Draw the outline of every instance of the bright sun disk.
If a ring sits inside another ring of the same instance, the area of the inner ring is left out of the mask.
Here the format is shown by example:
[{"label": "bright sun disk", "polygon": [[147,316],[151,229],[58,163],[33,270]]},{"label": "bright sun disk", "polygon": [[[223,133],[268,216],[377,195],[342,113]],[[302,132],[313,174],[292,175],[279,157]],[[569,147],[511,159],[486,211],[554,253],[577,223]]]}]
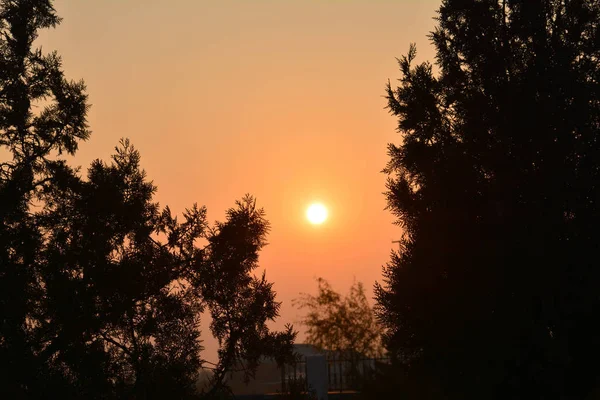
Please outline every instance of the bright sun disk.
[{"label": "bright sun disk", "polygon": [[318,203],[314,203],[309,206],[306,212],[307,218],[311,224],[322,224],[327,218],[328,213],[326,207],[322,204]]}]

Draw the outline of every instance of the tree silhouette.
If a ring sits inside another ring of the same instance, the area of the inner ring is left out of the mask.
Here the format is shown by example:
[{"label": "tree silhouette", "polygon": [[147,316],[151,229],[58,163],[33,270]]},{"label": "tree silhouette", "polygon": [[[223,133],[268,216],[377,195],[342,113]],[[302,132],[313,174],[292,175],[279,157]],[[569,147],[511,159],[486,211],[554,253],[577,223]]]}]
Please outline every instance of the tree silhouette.
[{"label": "tree silhouette", "polygon": [[218,222],[208,237],[207,258],[204,267],[191,279],[199,289],[212,318],[210,329],[219,342],[220,347],[218,352],[219,360],[213,372],[211,395],[219,393],[226,387],[226,374],[231,371],[244,370],[247,379],[254,377],[254,372],[263,357],[275,359],[280,364],[290,359],[293,353],[293,344],[296,334],[289,325],[281,332],[270,331],[267,324],[279,315],[280,303],[275,301],[275,293],[264,272],[260,278],[253,275],[252,271],[258,267],[258,252],[266,243],[266,236],[269,226],[263,209],[257,208],[254,197],[247,195],[240,201],[236,201],[236,207],[228,209],[225,223]]},{"label": "tree silhouette", "polygon": [[343,297],[333,289],[325,279],[317,278],[318,290],[317,295],[303,293],[300,298],[294,300],[293,304],[302,309],[308,309],[307,313],[300,322],[306,326],[307,342],[319,348],[344,354],[369,356],[374,357],[381,357],[383,350],[381,344],[381,329],[375,317],[374,311],[368,303],[362,282],[354,282],[347,295]]},{"label": "tree silhouette", "polygon": [[64,152],[73,154],[77,148],[78,141],[87,139],[89,135],[86,123],[87,102],[83,82],[68,82],[63,75],[60,58],[54,53],[44,55],[40,49],[31,49],[38,30],[55,26],[60,22],[49,1],[7,1],[0,1],[0,146],[10,158],[0,163],[0,245],[0,377],[0,386],[9,398],[21,398],[33,387],[39,375],[45,375],[36,358],[41,346],[39,321],[43,318],[43,306],[40,301],[44,287],[40,281],[41,269],[40,255],[43,238],[33,213],[29,211],[45,184],[49,182],[53,170],[63,168],[64,163],[53,156]]},{"label": "tree silhouette", "polygon": [[402,75],[398,89],[387,85],[388,110],[398,118],[402,144],[389,146],[387,201],[404,232],[401,249],[384,268],[385,282],[375,288],[385,328],[388,349],[398,361],[408,367],[409,382],[422,382],[418,396],[452,398],[582,398],[593,390],[600,375],[596,360],[600,354],[596,325],[600,301],[597,294],[600,278],[595,251],[598,241],[600,163],[598,75],[600,5],[596,2],[547,0],[445,0],[439,10],[437,27],[430,37],[437,51],[436,67],[426,62],[415,66],[416,47],[398,61]]},{"label": "tree silhouette", "polygon": [[200,316],[205,309],[213,315],[211,329],[222,345],[213,385],[222,389],[224,374],[242,364],[250,376],[262,356],[271,356],[282,360],[290,354],[294,333],[290,326],[283,332],[271,332],[265,324],[278,316],[279,304],[265,275],[258,279],[252,274],[258,265],[258,253],[264,245],[269,224],[251,196],[247,196],[228,212],[226,221],[212,226],[206,221],[206,209],[195,205],[184,212],[181,222],[166,206],[163,210],[153,199],[156,189],[140,166],[140,155],[126,139],[121,141],[110,163],[94,160],[84,177],[62,159],[62,153],[74,154],[79,141],[89,137],[86,121],[87,99],[82,82],[68,82],[62,75],[59,56],[31,49],[39,29],[54,27],[60,22],[49,0],[0,0],[0,145],[3,149],[0,176],[0,348],[0,398],[194,398],[201,361]]},{"label": "tree silhouette", "polygon": [[[206,210],[195,206],[184,214],[185,221],[179,224],[167,208],[161,212],[151,198],[156,188],[146,180],[144,172],[139,169],[139,153],[126,141],[122,141],[110,165],[96,160],[90,167],[85,181],[74,175],[65,175],[48,186],[42,197],[45,207],[38,219],[46,240],[43,255],[46,265],[42,278],[45,285],[46,314],[41,329],[51,333],[41,354],[50,362],[53,370],[67,371],[69,385],[78,387],[79,395],[89,397],[108,391],[120,397],[159,398],[168,393],[178,398],[184,398],[192,393],[200,362],[199,320],[202,305],[200,292],[186,279],[200,259],[199,250],[193,246],[194,240],[203,236],[207,228]],[[163,244],[160,239],[161,235],[166,237]]]}]

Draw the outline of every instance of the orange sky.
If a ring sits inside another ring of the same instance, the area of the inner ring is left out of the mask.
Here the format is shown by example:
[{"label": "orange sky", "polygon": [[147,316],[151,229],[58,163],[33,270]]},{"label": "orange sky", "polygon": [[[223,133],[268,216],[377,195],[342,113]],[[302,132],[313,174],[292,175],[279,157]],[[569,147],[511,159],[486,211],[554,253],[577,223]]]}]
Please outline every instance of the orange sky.
[{"label": "orange sky", "polygon": [[[370,290],[400,233],[384,205],[385,176],[380,173],[387,160],[386,143],[398,141],[395,119],[385,111],[384,88],[388,78],[395,81],[399,76],[396,60],[416,41],[420,60],[433,59],[433,51],[425,35],[434,27],[433,17],[440,0],[237,0],[113,0],[90,1],[56,0],[57,11],[64,20],[58,29],[44,33],[39,40],[45,51],[56,50],[62,55],[67,78],[85,79],[92,107],[89,116],[92,138],[82,145],[73,162],[86,167],[93,158],[108,158],[120,137],[128,137],[141,152],[143,166],[158,188],[157,200],[178,213],[195,202],[208,207],[210,220],[223,219],[225,209],[247,192],[256,196],[272,225],[269,243],[260,258],[282,302],[282,316],[276,326],[297,321],[299,314],[289,303],[301,292],[315,292],[314,277],[322,276],[344,293],[356,277]],[[307,224],[304,213],[307,206],[317,199],[329,207],[329,221],[318,227]],[[208,358],[214,353],[215,342],[206,338]]]}]

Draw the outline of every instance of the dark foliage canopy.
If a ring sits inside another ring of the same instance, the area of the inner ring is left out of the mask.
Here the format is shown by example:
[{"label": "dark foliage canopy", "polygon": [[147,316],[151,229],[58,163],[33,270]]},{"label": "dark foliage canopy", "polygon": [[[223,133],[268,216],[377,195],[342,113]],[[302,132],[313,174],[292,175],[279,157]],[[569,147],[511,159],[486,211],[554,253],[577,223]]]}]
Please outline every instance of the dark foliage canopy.
[{"label": "dark foliage canopy", "polygon": [[225,390],[225,373],[241,364],[250,376],[260,356],[284,358],[291,354],[292,329],[273,333],[266,325],[278,316],[279,306],[269,281],[252,273],[258,266],[258,253],[265,244],[269,226],[263,212],[248,195],[227,212],[226,221],[208,224],[205,207],[195,206],[185,211],[181,220],[153,200],[156,189],[140,167],[140,155],[127,140],[122,140],[110,162],[95,160],[84,175],[64,162],[63,153],[75,154],[79,143],[90,136],[85,117],[89,108],[83,82],[67,81],[62,71],[60,58],[56,53],[46,54],[32,46],[39,30],[56,26],[60,22],[49,0],[0,0],[0,367],[0,398],[87,398],[137,398],[190,398],[196,396],[195,386],[200,367],[208,365],[201,359],[200,316],[204,310],[212,316],[211,332],[220,339],[221,348],[212,383],[215,393]]},{"label": "dark foliage canopy", "polygon": [[600,191],[600,64],[600,2],[580,0],[444,0],[438,12],[438,24],[431,37],[437,53],[436,63],[415,64],[416,47],[398,61],[402,75],[398,87],[387,86],[388,109],[399,120],[400,144],[389,146],[387,205],[404,231],[402,246],[384,269],[385,281],[377,289],[379,315],[386,328],[388,349],[404,367],[420,398],[584,398],[600,385],[598,326],[600,275],[597,256]]}]

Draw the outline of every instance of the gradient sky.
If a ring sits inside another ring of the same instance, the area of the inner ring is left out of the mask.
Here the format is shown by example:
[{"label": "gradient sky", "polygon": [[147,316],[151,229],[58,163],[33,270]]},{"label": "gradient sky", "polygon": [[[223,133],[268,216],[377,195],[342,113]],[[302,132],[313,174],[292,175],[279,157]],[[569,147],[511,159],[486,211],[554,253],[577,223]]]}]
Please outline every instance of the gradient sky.
[{"label": "gradient sky", "polygon": [[[330,281],[337,290],[345,292],[355,279],[364,283],[371,296],[373,283],[381,277],[381,270],[400,231],[385,208],[385,176],[380,172],[387,160],[386,144],[399,141],[395,120],[385,109],[384,88],[388,79],[394,81],[400,76],[395,58],[405,54],[411,42],[417,42],[420,60],[433,60],[433,51],[426,36],[433,29],[438,0],[271,0],[206,1],[200,0],[61,0],[54,3],[63,23],[55,30],[44,32],[39,41],[45,51],[57,50],[63,58],[67,78],[86,80],[91,106],[89,119],[93,137],[82,145],[72,163],[86,167],[93,158],[108,159],[120,137],[128,137],[141,152],[143,168],[158,187],[157,201],[178,213],[195,202],[208,207],[209,220],[223,219],[225,210],[246,193],[254,194],[273,226],[260,260],[282,303],[282,316],[274,326],[297,321],[300,315],[290,302],[301,292],[315,293],[317,275]],[[308,204],[319,200],[329,208],[329,221],[317,227],[308,224],[304,215]],[[208,359],[214,358],[215,341],[205,337]]]}]

